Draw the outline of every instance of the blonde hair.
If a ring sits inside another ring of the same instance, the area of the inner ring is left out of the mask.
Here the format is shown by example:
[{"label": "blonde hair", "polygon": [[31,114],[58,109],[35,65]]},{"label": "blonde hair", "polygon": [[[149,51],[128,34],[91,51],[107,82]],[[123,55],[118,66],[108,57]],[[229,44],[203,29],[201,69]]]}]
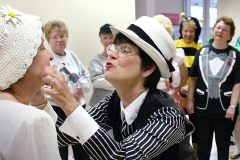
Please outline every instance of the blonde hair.
[{"label": "blonde hair", "polygon": [[182,24],[183,26],[188,25],[190,25],[194,30],[197,29],[196,23],[191,19],[193,18],[188,17],[182,20]]},{"label": "blonde hair", "polygon": [[50,37],[50,33],[52,29],[57,29],[63,32],[68,38],[68,29],[65,23],[61,21],[57,20],[52,20],[54,21],[49,21],[45,24],[43,28],[45,33],[45,37],[48,41]]},{"label": "blonde hair", "polygon": [[159,15],[157,15],[152,18],[156,20],[160,23],[161,23],[171,36],[172,36],[174,31],[171,20],[167,17],[161,14]]}]

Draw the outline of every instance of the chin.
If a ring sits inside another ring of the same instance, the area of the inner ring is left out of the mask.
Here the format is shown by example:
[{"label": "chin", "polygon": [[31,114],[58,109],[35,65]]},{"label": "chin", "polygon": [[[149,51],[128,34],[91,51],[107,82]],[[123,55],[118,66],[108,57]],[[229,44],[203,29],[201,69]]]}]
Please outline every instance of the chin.
[{"label": "chin", "polygon": [[105,70],[104,77],[106,80],[109,80],[111,76],[110,75],[107,70],[106,72]]},{"label": "chin", "polygon": [[104,77],[108,82],[112,82],[110,81],[114,79],[114,75],[109,72],[110,71],[105,71],[104,76]]}]

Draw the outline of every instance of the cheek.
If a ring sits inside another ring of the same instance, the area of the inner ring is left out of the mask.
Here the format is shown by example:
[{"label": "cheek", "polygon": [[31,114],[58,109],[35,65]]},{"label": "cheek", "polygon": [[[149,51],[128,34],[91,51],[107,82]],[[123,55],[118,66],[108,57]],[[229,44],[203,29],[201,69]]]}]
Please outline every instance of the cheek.
[{"label": "cheek", "polygon": [[118,64],[123,68],[136,67],[136,66],[140,67],[140,57],[135,55],[131,56],[130,56],[123,58],[119,58],[118,60]]},{"label": "cheek", "polygon": [[124,74],[128,77],[136,76],[136,73],[137,75],[140,71],[141,65],[140,58],[138,57],[133,56],[131,57],[125,57],[129,59],[124,60],[120,61],[122,60],[119,60],[119,64],[120,68]]},{"label": "cheek", "polygon": [[193,39],[194,39],[195,35],[195,33],[193,33],[191,34]]},{"label": "cheek", "polygon": [[187,36],[187,32],[183,32],[183,35],[182,33],[183,38],[186,38]]},{"label": "cheek", "polygon": [[50,48],[54,48],[56,45],[56,43],[50,40],[49,43],[49,45],[52,47]]}]

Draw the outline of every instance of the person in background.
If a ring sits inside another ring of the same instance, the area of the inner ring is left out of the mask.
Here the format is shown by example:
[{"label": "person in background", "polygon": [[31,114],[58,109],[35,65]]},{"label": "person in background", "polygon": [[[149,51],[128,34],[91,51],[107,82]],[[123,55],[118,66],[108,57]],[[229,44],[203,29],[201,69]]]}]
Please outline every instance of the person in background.
[{"label": "person in background", "polygon": [[[171,62],[175,69],[175,71],[171,72],[171,79],[167,79],[161,78],[160,79],[159,83],[157,84],[157,88],[162,90],[166,92],[170,95],[172,96],[176,103],[183,113],[185,113],[185,110],[183,105],[182,98],[180,92],[181,87],[185,84],[188,77],[188,72],[186,67],[184,63],[185,56],[184,52],[182,48],[177,48]],[[189,136],[180,144],[179,145],[179,159],[185,159],[183,160],[189,159],[193,160],[195,159],[194,152],[193,148],[190,142],[190,136]],[[167,17],[163,15],[157,15],[153,17],[153,18],[163,25],[171,36],[172,36],[174,31],[171,20]]]},{"label": "person in background", "polygon": [[[0,10],[0,88],[0,124],[1,128],[0,133],[0,160],[60,160],[60,157],[57,144],[57,136],[54,123],[57,119],[57,116],[51,106],[47,101],[46,97],[40,92],[40,88],[44,85],[41,74],[45,66],[50,66],[50,62],[53,58],[53,56],[45,47],[43,41],[42,23],[39,17],[23,13],[7,5],[2,7]],[[51,81],[48,85],[52,85]]]},{"label": "person in background", "polygon": [[[193,60],[194,62],[194,57],[196,53],[202,46],[199,42],[198,44],[199,37],[201,32],[201,27],[199,23],[199,20],[194,17],[184,17],[183,13],[180,15],[184,18],[183,19],[180,24],[180,30],[179,28],[180,35],[179,39],[174,41],[175,45],[177,48],[181,48],[183,49],[185,54],[185,58],[184,62],[188,70],[188,80],[180,90],[180,92],[182,96],[183,101],[183,105],[186,109],[187,101],[188,87],[190,75],[190,70],[192,66]],[[192,143],[194,150],[194,154],[197,159],[198,157],[198,149],[196,132],[196,128],[195,127],[195,132],[193,132],[192,137]],[[193,113],[191,114],[187,112],[184,112],[189,115],[189,119],[195,126],[195,116]]]},{"label": "person in background", "polygon": [[101,43],[103,47],[103,50],[101,54],[98,54],[91,59],[88,70],[90,74],[92,83],[93,85],[93,91],[89,104],[91,107],[94,106],[107,95],[113,92],[114,91],[114,87],[104,78],[104,73],[106,69],[105,65],[106,65],[108,55],[107,52],[107,47],[113,43],[114,38],[110,28],[111,25],[107,23],[100,27],[99,35]]},{"label": "person in background", "polygon": [[223,16],[218,18],[213,28],[213,42],[201,48],[197,53],[194,60],[190,74],[190,82],[188,90],[187,102],[187,106],[186,108],[189,114],[195,113],[196,117],[196,130],[198,141],[198,156],[199,160],[205,160],[210,158],[213,134],[215,134],[218,156],[218,160],[228,160],[229,156],[229,142],[235,123],[237,115],[240,84],[240,54],[237,49],[229,45],[229,43],[234,35],[235,29],[234,21],[229,17]]},{"label": "person in background", "polygon": [[[235,140],[236,148],[234,152],[230,157],[232,159],[236,159],[240,157],[240,124],[239,126],[240,122],[240,117],[239,113],[240,111],[240,107],[239,107],[238,108],[238,114],[237,118],[233,132],[233,136]],[[238,107],[240,103],[240,101],[239,99],[238,105]]]},{"label": "person in background", "polygon": [[[65,79],[71,91],[71,93],[74,97],[80,104],[84,109],[86,106],[86,101],[84,97],[84,94],[89,91],[90,85],[90,77],[89,73],[78,58],[74,52],[65,49],[67,45],[68,37],[68,29],[65,23],[61,21],[57,20],[52,20],[54,21],[49,21],[44,25],[45,37],[50,45],[52,54],[53,54],[54,58],[51,62],[51,66],[53,65],[57,65],[59,71],[65,75]],[[58,119],[56,125],[58,136],[58,140],[60,155],[63,160],[68,160],[68,146],[71,145],[73,152],[75,160],[86,160],[90,157],[87,155],[79,142],[73,138],[59,131],[58,127],[62,125],[66,118],[66,116],[60,107],[55,104],[50,96],[48,96],[50,102],[53,108],[58,115]]]},{"label": "person in background", "polygon": [[[179,48],[177,48],[172,60],[172,65],[174,66],[175,70],[175,71],[171,73],[171,78],[172,82],[170,83],[169,79],[160,78],[160,80],[157,86],[157,88],[162,90],[166,92],[171,95],[182,111],[184,114],[185,112],[183,105],[182,98],[180,94],[179,90],[185,83],[188,77],[188,72],[186,67],[184,63],[185,55],[183,49]],[[155,15],[153,18],[163,25],[171,36],[172,36],[174,31],[171,20],[167,17],[163,15]]]},{"label": "person in background", "polygon": [[[233,132],[233,136],[235,140],[236,147],[235,152],[229,157],[232,159],[236,159],[240,157],[240,124],[239,126],[240,122],[240,114],[239,116],[240,111],[240,107],[239,107],[238,108],[238,115],[235,125]],[[235,46],[234,47],[240,51],[239,45],[238,43],[239,39],[237,39],[237,42]],[[240,101],[239,99],[238,105],[238,107],[240,103]]]},{"label": "person in background", "polygon": [[[51,96],[56,104],[62,108],[64,112],[68,117],[60,129],[64,132],[78,139],[84,148],[91,157],[98,160],[103,159],[150,159],[154,160],[165,159],[178,159],[178,143],[182,141],[185,137],[187,132],[186,128],[185,117],[172,98],[166,93],[155,88],[160,78],[169,78],[174,68],[169,61],[176,51],[172,38],[163,26],[155,20],[149,17],[143,16],[138,19],[125,30],[112,26],[110,27],[114,37],[114,44],[108,47],[108,58],[106,64],[106,70],[104,74],[105,79],[109,81],[116,90],[113,93],[108,95],[101,101],[87,111],[83,109],[79,103],[68,93],[70,93],[62,74],[58,72],[54,78],[55,82],[52,88],[42,88],[42,92]],[[51,74],[55,72],[56,66],[51,67],[46,67],[42,74],[44,75],[43,82],[47,83],[52,80]],[[113,129],[114,139],[106,132],[110,129]]]}]

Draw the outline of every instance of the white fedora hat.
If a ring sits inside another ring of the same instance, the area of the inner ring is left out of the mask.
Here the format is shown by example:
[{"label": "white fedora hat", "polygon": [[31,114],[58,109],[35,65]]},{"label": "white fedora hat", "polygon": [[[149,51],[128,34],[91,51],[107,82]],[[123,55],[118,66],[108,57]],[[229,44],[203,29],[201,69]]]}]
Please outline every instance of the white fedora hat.
[{"label": "white fedora hat", "polygon": [[157,65],[161,73],[161,77],[165,78],[169,78],[170,76],[170,72],[174,71],[174,68],[169,61],[172,58],[176,51],[176,47],[175,46],[172,38],[164,27],[158,22],[152,18],[145,16],[143,16],[138,19],[125,30],[112,26],[110,27],[113,34],[114,35],[115,35],[120,32],[131,40],[151,57]]}]

